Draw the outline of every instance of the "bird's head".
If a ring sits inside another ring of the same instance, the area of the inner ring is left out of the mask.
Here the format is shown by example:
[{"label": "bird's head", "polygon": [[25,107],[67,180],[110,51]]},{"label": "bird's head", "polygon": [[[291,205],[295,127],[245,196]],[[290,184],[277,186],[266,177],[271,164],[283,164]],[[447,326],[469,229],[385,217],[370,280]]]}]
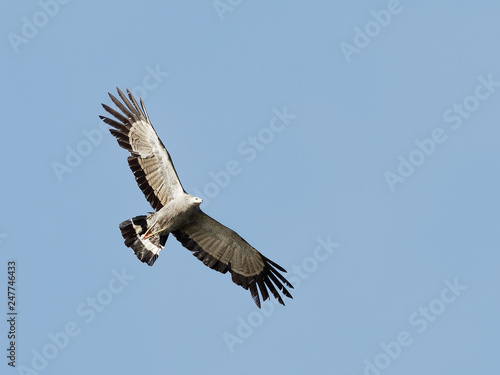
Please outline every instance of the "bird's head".
[{"label": "bird's head", "polygon": [[199,206],[203,201],[202,199],[198,197],[193,196],[191,197],[191,201],[195,206]]}]

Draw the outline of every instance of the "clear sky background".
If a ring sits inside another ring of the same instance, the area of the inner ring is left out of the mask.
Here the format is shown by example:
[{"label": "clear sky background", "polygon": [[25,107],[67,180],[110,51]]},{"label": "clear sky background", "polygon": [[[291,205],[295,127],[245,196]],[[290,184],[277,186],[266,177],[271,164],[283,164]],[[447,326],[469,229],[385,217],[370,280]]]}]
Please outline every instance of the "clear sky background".
[{"label": "clear sky background", "polygon": [[[2,102],[0,233],[0,369],[2,374],[371,374],[489,374],[498,373],[500,294],[500,200],[500,3],[442,1],[437,4],[420,1],[207,1],[4,2],[0,5]],[[124,220],[151,210],[126,163],[127,152],[119,147],[98,118],[116,85],[143,97],[156,130],[170,152],[186,191],[202,195],[204,211],[238,232],[257,249],[289,271],[288,276],[296,287],[285,307],[272,303],[259,312],[247,291],[233,284],[230,278],[207,268],[171,237],[153,268],[142,264],[124,244],[117,225]],[[17,265],[16,369],[8,367],[7,262],[15,258]],[[238,168],[227,174],[228,163]]]}]

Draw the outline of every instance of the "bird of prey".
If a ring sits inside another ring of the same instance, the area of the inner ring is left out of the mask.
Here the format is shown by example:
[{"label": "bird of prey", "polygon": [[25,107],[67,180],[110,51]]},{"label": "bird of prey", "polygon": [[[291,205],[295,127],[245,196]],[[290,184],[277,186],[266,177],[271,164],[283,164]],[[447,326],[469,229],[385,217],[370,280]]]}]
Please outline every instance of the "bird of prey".
[{"label": "bird of prey", "polygon": [[129,151],[128,163],[140,188],[155,211],[147,215],[141,215],[125,221],[119,225],[126,246],[132,248],[138,259],[150,266],[154,264],[170,233],[207,266],[222,273],[230,272],[234,283],[250,291],[252,297],[257,306],[261,307],[259,292],[263,302],[269,298],[269,291],[284,306],[283,300],[277,290],[278,288],[286,297],[293,298],[285,287],[294,288],[280,273],[287,271],[260,253],[235,232],[210,217],[200,209],[201,199],[186,193],[179,179],[169,154],[156,132],[150,120],[142,99],[139,105],[131,92],[127,90],[128,97],[117,87],[118,94],[122,101],[109,93],[111,100],[122,113],[102,103],[103,108],[116,119],[99,116],[106,123],[112,127],[110,131],[121,147]]}]

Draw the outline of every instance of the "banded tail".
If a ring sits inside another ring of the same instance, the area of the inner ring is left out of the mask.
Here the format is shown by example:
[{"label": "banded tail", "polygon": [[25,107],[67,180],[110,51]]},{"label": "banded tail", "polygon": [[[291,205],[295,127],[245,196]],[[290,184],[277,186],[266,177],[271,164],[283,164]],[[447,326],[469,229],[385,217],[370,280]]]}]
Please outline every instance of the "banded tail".
[{"label": "banded tail", "polygon": [[138,259],[142,262],[146,263],[150,266],[152,266],[157,258],[160,251],[164,246],[168,237],[168,233],[165,235],[156,234],[146,239],[143,237],[147,230],[153,223],[150,219],[151,216],[141,215],[122,222],[119,226],[126,246],[132,248]]}]

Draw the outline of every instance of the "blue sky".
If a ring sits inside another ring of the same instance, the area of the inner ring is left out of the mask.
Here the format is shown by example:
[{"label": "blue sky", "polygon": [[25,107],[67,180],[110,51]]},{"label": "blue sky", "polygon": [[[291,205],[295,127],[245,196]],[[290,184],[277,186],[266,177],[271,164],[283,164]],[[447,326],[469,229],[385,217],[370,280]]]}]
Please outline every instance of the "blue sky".
[{"label": "blue sky", "polygon": [[[297,374],[461,374],[497,372],[499,348],[499,296],[500,148],[500,3],[481,1],[473,3],[409,1],[267,1],[124,2],[41,1],[1,4],[3,134],[0,138],[2,189],[0,224],[0,301],[1,305],[0,348],[8,353],[7,261],[16,261],[15,369],[3,354],[0,366],[4,374],[189,374],[278,373]],[[117,224],[151,210],[126,163],[126,155],[99,120],[102,102],[111,104],[106,94],[118,85],[144,97],[152,121],[172,157],[186,191],[204,196],[203,210],[236,231],[269,258],[286,268],[295,288],[285,307],[269,303],[259,312],[247,291],[231,283],[230,277],[207,268],[171,237],[153,268],[143,265],[123,243]]]}]

